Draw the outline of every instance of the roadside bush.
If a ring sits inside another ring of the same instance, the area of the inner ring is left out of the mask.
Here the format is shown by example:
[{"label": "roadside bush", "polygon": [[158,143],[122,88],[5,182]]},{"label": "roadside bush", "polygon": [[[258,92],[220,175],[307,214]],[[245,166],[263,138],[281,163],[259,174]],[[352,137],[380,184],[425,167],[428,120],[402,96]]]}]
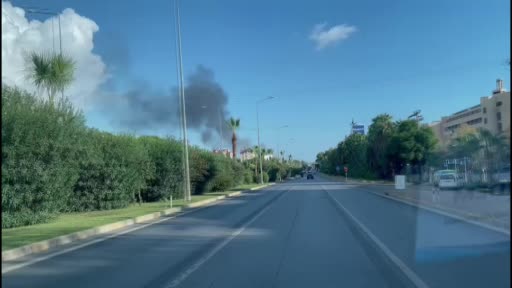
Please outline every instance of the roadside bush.
[{"label": "roadside bush", "polygon": [[2,228],[6,228],[39,223],[47,221],[53,217],[65,207],[71,191],[78,177],[78,165],[76,159],[80,157],[82,135],[86,129],[83,115],[74,109],[68,101],[62,100],[52,104],[47,101],[41,100],[24,91],[3,85],[2,90]]},{"label": "roadside bush", "polygon": [[264,183],[268,183],[269,181],[269,177],[268,173],[264,172],[263,172],[262,176],[263,174],[263,179]]},{"label": "roadside bush", "polygon": [[137,139],[147,150],[151,165],[148,167],[150,172],[145,188],[142,192],[142,197],[145,202],[157,201],[167,199],[172,195],[174,199],[183,197],[183,180],[182,157],[182,146],[180,142],[170,138],[164,139],[152,136],[147,136]]},{"label": "roadside bush", "polygon": [[245,172],[244,170],[244,184],[250,184],[254,183],[253,180],[254,180],[253,178],[253,174],[250,170],[246,170]]},{"label": "roadside bush", "polygon": [[71,211],[85,211],[115,209],[125,207],[134,202],[141,196],[141,190],[145,188],[146,182],[151,176],[151,166],[148,153],[144,146],[139,144],[134,137],[126,135],[113,135],[109,133],[95,131],[91,131],[88,135],[91,144],[95,147],[89,151],[87,160],[81,161],[80,176],[74,187],[73,196],[68,206]]},{"label": "roadside bush", "polygon": [[207,184],[213,176],[211,174],[213,159],[213,154],[195,147],[189,150],[189,165],[190,169],[191,189],[191,193],[194,195],[200,195],[207,192],[211,191]]},{"label": "roadside bush", "polygon": [[221,155],[212,155],[211,157],[213,161],[211,168],[211,180],[208,184],[208,191],[223,191],[227,190],[235,185],[235,174],[233,170],[233,160]]},{"label": "roadside bush", "polygon": [[[247,171],[247,169],[243,166],[244,165],[236,160],[231,159],[233,174],[233,179],[234,181],[233,186],[237,186],[241,185],[245,183],[245,175]],[[248,171],[249,173],[251,172],[249,171]]]}]

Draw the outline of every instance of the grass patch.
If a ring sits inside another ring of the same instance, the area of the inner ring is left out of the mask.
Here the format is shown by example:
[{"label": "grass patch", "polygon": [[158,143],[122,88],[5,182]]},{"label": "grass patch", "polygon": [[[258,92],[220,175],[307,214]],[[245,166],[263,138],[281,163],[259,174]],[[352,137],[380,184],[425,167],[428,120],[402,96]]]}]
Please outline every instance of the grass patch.
[{"label": "grass patch", "polygon": [[[115,222],[129,219],[151,213],[162,211],[170,207],[168,201],[163,202],[145,203],[140,206],[136,204],[121,209],[76,213],[70,213],[62,214],[52,221],[48,223],[34,225],[7,229],[2,229],[2,251],[18,247],[64,235],[80,231]],[[195,202],[211,198],[228,194],[233,192],[247,190],[260,185],[258,184],[250,184],[241,186],[222,192],[216,192],[192,196],[192,202]],[[179,207],[184,205],[184,201],[181,199],[177,200],[173,200],[173,207]]]}]

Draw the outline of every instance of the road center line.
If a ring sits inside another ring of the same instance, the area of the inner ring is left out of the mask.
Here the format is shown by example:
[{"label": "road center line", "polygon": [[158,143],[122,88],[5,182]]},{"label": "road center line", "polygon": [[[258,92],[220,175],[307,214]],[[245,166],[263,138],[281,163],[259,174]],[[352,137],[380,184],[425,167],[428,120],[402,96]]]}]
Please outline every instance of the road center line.
[{"label": "road center line", "polygon": [[172,288],[178,286],[210,259],[214,256],[239,235],[248,227],[262,215],[281,197],[287,192],[291,190],[289,189],[277,196],[268,203],[262,210],[249,220],[242,226],[236,230],[227,238],[211,250],[205,255],[192,265],[184,271],[167,285],[163,286],[166,288]]},{"label": "road center line", "polygon": [[377,246],[403,273],[416,287],[421,288],[428,288],[429,286],[413,271],[395,255],[391,251],[385,244],[381,241],[363,224],[347,209],[334,197],[322,186],[322,188],[327,194],[343,211],[360,229],[364,233],[374,242]]}]

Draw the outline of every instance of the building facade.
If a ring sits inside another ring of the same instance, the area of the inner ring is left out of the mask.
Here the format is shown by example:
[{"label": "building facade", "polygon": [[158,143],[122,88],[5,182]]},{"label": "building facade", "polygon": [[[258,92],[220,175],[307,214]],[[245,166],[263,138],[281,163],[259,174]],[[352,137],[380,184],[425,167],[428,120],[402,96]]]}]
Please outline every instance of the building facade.
[{"label": "building facade", "polygon": [[256,156],[256,155],[253,150],[254,149],[249,148],[247,149],[245,149],[240,152],[240,159],[243,161],[254,159]]},{"label": "building facade", "polygon": [[233,156],[229,149],[215,149],[214,148],[213,153],[218,154],[224,155],[225,156],[229,158],[233,158],[231,157]]},{"label": "building facade", "polygon": [[432,129],[440,144],[443,147],[450,143],[453,138],[457,137],[457,131],[462,127],[466,125],[470,127],[479,128],[483,128],[488,130],[495,135],[504,135],[510,142],[510,92],[503,90],[503,80],[497,79],[497,88],[493,91],[491,96],[480,97],[480,104],[468,108],[445,117],[442,117],[440,121],[434,122],[429,125]]}]

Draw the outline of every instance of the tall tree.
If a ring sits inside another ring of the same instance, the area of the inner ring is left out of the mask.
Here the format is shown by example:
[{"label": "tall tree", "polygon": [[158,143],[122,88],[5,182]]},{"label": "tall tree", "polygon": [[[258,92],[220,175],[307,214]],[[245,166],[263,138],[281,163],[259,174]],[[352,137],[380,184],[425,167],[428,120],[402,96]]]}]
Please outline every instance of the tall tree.
[{"label": "tall tree", "polygon": [[391,176],[390,166],[388,162],[388,151],[390,142],[394,132],[395,127],[392,118],[389,114],[381,114],[372,119],[372,123],[369,127],[368,132],[368,163],[373,171],[383,178],[387,178]]},{"label": "tall tree", "polygon": [[421,168],[426,162],[428,158],[432,153],[436,143],[436,139],[430,127],[420,125],[416,120],[405,120],[396,122],[396,130],[391,139],[389,146],[389,158],[396,172],[401,173],[408,163],[419,169],[419,173],[421,178]]},{"label": "tall tree", "polygon": [[74,81],[75,62],[69,57],[60,54],[42,53],[33,52],[28,55],[27,64],[28,68],[26,74],[27,79],[32,81],[37,88],[41,90],[46,90],[49,100],[53,103],[57,92],[62,91],[70,85]]},{"label": "tall tree", "polygon": [[236,131],[239,129],[240,125],[240,118],[236,119],[232,117],[231,117],[229,122],[228,123],[229,126],[232,131],[232,151],[233,159],[236,159],[237,138]]}]

